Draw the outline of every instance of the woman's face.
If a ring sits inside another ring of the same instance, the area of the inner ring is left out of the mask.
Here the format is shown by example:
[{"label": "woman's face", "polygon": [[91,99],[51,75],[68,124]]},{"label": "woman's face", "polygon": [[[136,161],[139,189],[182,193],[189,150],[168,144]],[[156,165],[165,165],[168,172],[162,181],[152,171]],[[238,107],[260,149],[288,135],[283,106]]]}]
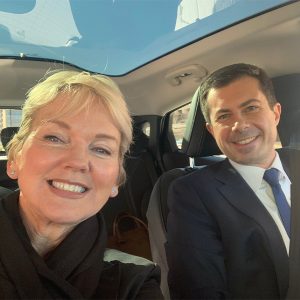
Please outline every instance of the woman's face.
[{"label": "woman's face", "polygon": [[56,100],[36,113],[33,123],[32,132],[26,140],[22,149],[10,166],[10,168],[14,168],[20,188],[20,206],[25,215],[36,222],[46,222],[69,225],[78,223],[97,213],[107,201],[110,196],[114,196],[112,190],[117,184],[119,172],[119,153],[121,136],[106,108],[102,105],[92,106],[88,112],[84,111],[74,116],[67,116],[46,122],[42,121],[52,118],[62,106],[63,101],[68,101],[62,96],[58,96]]}]

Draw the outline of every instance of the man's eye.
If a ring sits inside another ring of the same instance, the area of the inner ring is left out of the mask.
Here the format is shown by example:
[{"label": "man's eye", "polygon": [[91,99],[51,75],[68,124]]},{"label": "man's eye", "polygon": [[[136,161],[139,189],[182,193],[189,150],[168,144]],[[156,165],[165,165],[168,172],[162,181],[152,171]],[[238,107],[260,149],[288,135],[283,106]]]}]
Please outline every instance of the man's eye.
[{"label": "man's eye", "polygon": [[44,139],[54,143],[63,143],[63,141],[59,138],[57,136],[51,135],[46,135],[44,138]]},{"label": "man's eye", "polygon": [[246,112],[250,112],[258,110],[259,107],[257,106],[252,106],[254,105],[246,107]]},{"label": "man's eye", "polygon": [[229,114],[224,114],[220,115],[217,117],[217,121],[221,121],[225,120],[229,118]]}]

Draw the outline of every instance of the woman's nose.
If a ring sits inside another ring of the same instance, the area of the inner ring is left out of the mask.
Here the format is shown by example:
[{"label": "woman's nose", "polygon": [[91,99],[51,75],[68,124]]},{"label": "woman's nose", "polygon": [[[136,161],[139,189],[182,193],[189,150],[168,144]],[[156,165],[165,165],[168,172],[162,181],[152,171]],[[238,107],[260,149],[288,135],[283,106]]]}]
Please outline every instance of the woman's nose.
[{"label": "woman's nose", "polygon": [[65,165],[66,168],[70,168],[76,171],[85,172],[89,171],[91,167],[91,165],[89,157],[88,149],[85,149],[85,147],[78,145],[74,145],[74,146],[70,148],[66,156]]}]

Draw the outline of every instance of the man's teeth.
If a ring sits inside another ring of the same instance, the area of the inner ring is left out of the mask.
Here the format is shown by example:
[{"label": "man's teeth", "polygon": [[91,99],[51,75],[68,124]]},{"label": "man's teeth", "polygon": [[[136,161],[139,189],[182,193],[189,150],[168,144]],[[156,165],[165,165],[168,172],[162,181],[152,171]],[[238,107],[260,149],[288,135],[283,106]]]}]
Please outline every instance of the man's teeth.
[{"label": "man's teeth", "polygon": [[54,181],[52,181],[52,185],[56,188],[62,190],[78,193],[82,193],[86,191],[86,189],[84,187],[76,185],[70,184]]},{"label": "man's teeth", "polygon": [[255,137],[251,137],[249,138],[235,142],[238,144],[245,144],[249,143],[255,139]]}]

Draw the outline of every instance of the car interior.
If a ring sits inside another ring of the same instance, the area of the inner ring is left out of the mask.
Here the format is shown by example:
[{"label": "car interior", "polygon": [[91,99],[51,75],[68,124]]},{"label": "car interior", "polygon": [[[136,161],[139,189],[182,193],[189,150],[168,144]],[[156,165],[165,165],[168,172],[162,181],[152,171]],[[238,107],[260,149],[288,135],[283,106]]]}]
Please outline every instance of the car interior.
[{"label": "car interior", "polygon": [[[161,288],[168,299],[167,276],[167,265],[164,248],[166,237],[166,223],[168,211],[167,200],[168,188],[176,178],[225,158],[206,129],[205,122],[199,107],[198,87],[203,77],[221,67],[240,62],[254,64],[264,69],[273,80],[276,96],[282,107],[281,120],[278,127],[278,148],[299,150],[300,140],[300,103],[299,99],[300,91],[300,1],[274,1],[269,8],[225,26],[188,42],[151,60],[123,74],[115,75],[108,74],[119,86],[124,95],[133,119],[133,131],[134,141],[125,157],[126,183],[120,187],[118,196],[109,200],[103,208],[103,212],[107,225],[108,233],[111,235],[113,220],[119,213],[128,212],[147,223],[152,254],[152,260],[160,265],[162,273]],[[51,70],[65,69],[91,71],[73,64],[51,59],[38,59],[26,56],[6,54],[0,50],[0,109],[21,109],[28,90]],[[1,197],[18,188],[17,182],[10,179],[6,173],[6,157],[3,149],[0,164],[0,192]],[[16,123],[1,130],[1,141],[4,149],[7,144],[18,128]],[[182,29],[181,35],[190,35],[188,26]],[[0,41],[0,48],[5,49],[9,45]],[[241,5],[240,1],[233,1],[232,7]],[[216,19],[226,15],[216,15]],[[186,1],[177,1],[181,4]]]}]

